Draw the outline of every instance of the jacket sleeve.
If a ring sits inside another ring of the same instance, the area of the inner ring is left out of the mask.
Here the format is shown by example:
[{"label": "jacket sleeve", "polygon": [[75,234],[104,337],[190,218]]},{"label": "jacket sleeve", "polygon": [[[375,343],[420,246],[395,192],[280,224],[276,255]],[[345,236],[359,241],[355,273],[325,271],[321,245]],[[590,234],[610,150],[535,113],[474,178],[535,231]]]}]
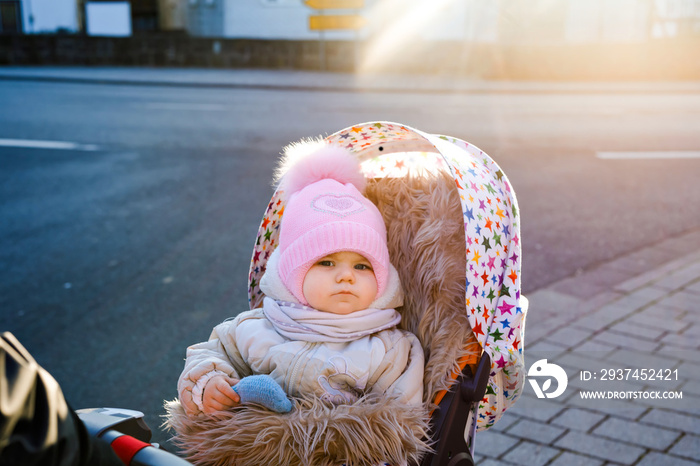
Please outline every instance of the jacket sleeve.
[{"label": "jacket sleeve", "polygon": [[185,366],[183,371],[178,381],[178,392],[180,401],[188,415],[195,415],[201,413],[203,389],[210,378],[216,375],[224,375],[239,379],[250,374],[250,370],[239,351],[235,336],[239,326],[245,319],[247,313],[242,313],[233,320],[224,322],[213,329],[208,341],[196,344],[187,348]]},{"label": "jacket sleeve", "polygon": [[384,393],[412,405],[420,405],[423,401],[424,352],[416,336],[406,331],[395,330],[390,332],[383,332],[377,335],[384,343],[387,350],[384,356],[379,363],[370,373],[369,386],[371,392]]}]

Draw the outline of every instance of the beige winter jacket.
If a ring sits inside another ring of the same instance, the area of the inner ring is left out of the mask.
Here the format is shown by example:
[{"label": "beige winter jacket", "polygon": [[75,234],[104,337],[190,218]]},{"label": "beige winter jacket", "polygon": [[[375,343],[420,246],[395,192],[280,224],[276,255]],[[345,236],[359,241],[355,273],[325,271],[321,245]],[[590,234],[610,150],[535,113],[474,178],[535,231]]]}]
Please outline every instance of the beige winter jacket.
[{"label": "beige winter jacket", "polygon": [[396,329],[390,329],[346,343],[320,343],[289,340],[278,333],[260,308],[240,314],[234,320],[225,322],[215,327],[208,341],[188,347],[185,367],[178,384],[178,391],[181,402],[189,414],[199,414],[204,385],[213,374],[221,373],[239,379],[252,374],[268,374],[277,381],[287,394],[293,397],[313,395],[335,404],[352,403],[365,393],[386,393],[410,404],[420,404],[422,400],[424,356],[418,340],[412,333]]}]

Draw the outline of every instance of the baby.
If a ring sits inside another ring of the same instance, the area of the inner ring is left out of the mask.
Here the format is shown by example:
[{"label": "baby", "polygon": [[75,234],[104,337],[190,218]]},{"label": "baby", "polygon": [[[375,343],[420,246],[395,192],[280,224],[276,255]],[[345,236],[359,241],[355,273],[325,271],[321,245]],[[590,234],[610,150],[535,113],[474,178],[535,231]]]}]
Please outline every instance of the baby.
[{"label": "baby", "polygon": [[[216,326],[208,341],[188,347],[184,370],[178,383],[180,401],[188,415],[212,415],[250,401],[265,399],[251,390],[278,391],[292,397],[316,397],[336,405],[353,403],[365,394],[379,393],[413,405],[422,404],[424,357],[419,341],[412,333],[395,328],[402,318],[395,308],[402,305],[402,292],[397,271],[390,263],[384,221],[376,206],[361,194],[365,181],[355,157],[347,151],[324,144],[308,142],[288,147],[280,174],[280,186],[287,198],[277,247],[270,257],[260,286],[266,297],[261,308],[245,312]],[[290,410],[283,400],[264,403],[269,408],[282,412]],[[261,384],[245,382],[258,378],[265,374]]]}]

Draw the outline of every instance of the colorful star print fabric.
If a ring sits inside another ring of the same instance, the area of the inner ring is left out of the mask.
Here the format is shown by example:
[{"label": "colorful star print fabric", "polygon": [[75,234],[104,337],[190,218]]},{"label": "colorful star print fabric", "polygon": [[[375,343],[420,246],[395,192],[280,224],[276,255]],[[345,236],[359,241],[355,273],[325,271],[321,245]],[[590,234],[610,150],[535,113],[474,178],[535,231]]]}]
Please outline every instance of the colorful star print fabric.
[{"label": "colorful star print fabric", "polygon": [[[479,431],[491,427],[520,396],[524,380],[523,341],[527,300],[520,295],[521,271],[520,219],[516,198],[508,179],[497,164],[485,153],[469,143],[452,137],[430,134],[396,123],[384,122],[371,122],[352,126],[326,137],[326,141],[346,148],[357,155],[365,175],[370,178],[387,176],[403,177],[411,170],[447,170],[452,174],[461,200],[464,224],[467,265],[464,279],[466,284],[465,309],[473,332],[492,363],[487,393],[479,405],[477,424]],[[259,230],[252,258],[249,280],[249,300],[251,309],[260,306],[263,297],[258,283],[265,271],[265,265],[278,240],[280,222],[284,212],[284,193],[278,190],[269,203]]]}]

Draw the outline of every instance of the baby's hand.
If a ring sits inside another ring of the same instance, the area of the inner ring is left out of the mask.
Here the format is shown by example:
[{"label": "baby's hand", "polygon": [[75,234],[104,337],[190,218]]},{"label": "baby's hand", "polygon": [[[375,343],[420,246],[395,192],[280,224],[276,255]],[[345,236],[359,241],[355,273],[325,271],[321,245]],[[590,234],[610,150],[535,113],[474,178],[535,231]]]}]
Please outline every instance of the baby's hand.
[{"label": "baby's hand", "polygon": [[240,380],[220,375],[212,377],[206,385],[204,390],[202,403],[203,407],[203,412],[207,414],[213,414],[220,411],[224,411],[232,407],[239,405],[240,401],[239,395],[232,389],[232,385],[237,384]]}]

